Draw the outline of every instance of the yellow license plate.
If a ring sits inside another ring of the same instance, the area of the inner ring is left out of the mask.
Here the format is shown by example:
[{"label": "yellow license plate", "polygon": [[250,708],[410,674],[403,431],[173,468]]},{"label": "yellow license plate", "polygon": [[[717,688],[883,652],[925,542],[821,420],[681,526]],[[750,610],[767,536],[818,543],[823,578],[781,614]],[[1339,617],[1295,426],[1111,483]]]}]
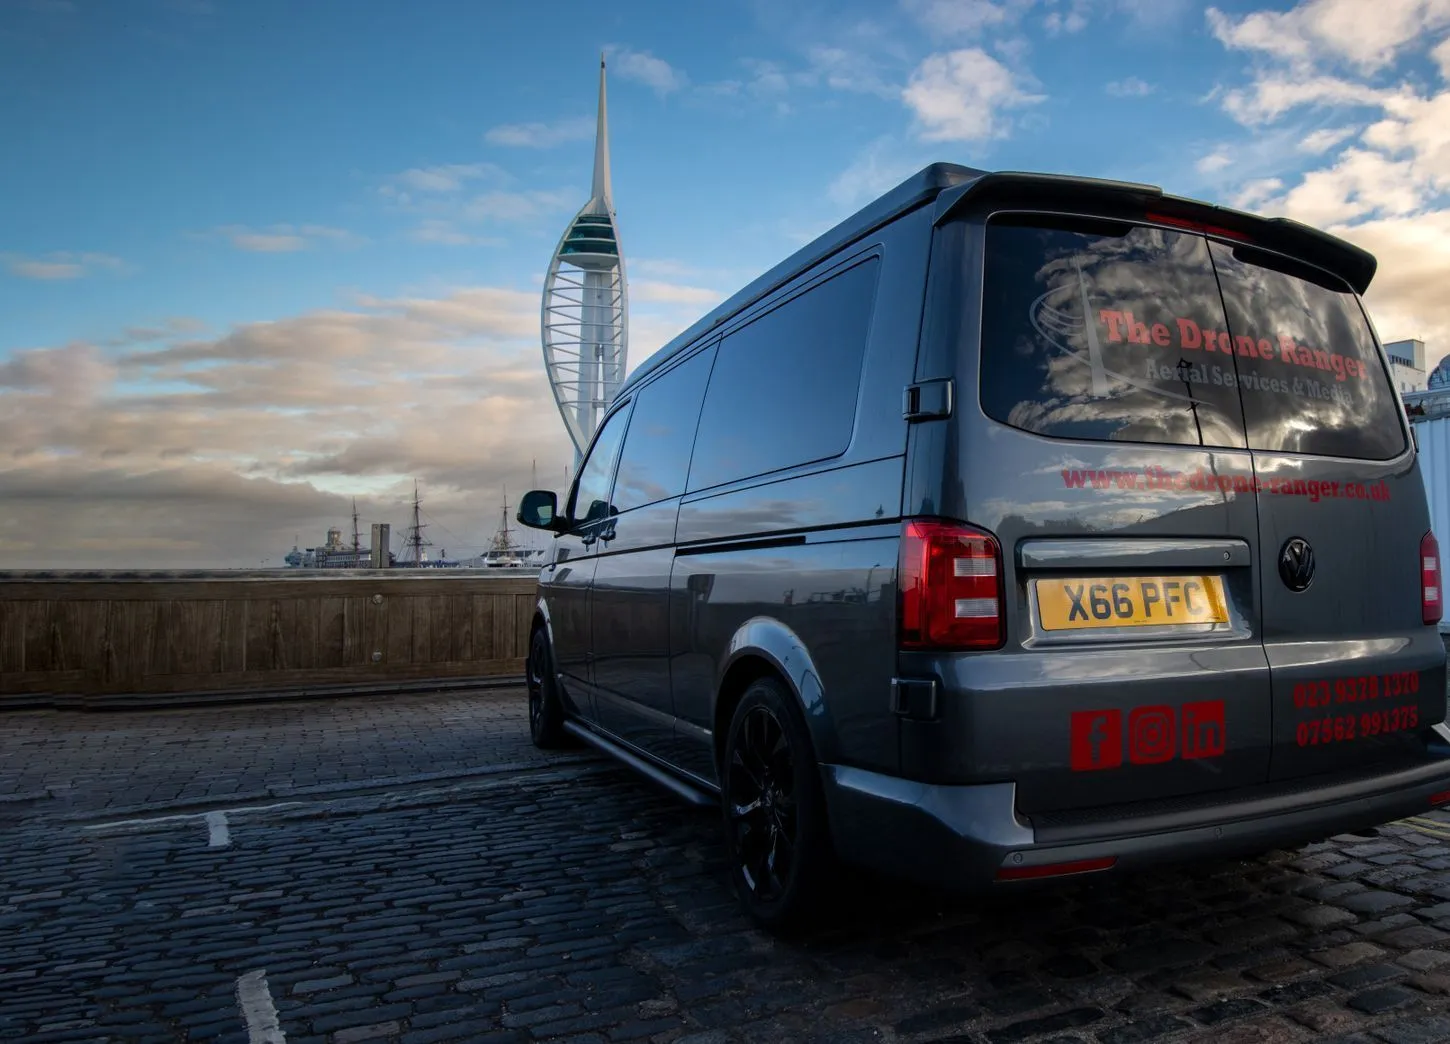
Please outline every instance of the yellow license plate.
[{"label": "yellow license plate", "polygon": [[1170,626],[1228,622],[1228,615],[1221,576],[1215,575],[1198,576],[1041,579],[1035,581],[1039,615],[1042,627],[1049,631],[1132,626]]}]

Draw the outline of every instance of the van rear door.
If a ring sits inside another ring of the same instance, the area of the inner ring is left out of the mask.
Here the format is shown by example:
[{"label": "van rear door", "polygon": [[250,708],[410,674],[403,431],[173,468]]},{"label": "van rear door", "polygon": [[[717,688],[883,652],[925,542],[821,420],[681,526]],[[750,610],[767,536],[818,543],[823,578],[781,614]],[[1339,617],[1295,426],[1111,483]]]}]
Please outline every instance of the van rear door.
[{"label": "van rear door", "polygon": [[[945,680],[943,740],[928,774],[953,781],[1013,779],[1019,810],[1031,816],[1156,799],[1186,798],[1261,784],[1268,779],[1272,720],[1268,670],[1259,636],[1256,499],[1231,356],[1209,366],[1182,343],[1186,332],[1224,331],[1226,321],[1206,238],[1195,232],[1099,217],[998,210],[979,228],[982,275],[979,359],[968,341],[957,364],[964,383],[980,373],[980,411],[962,409],[961,449],[949,466],[944,514],[987,530],[1000,542],[1006,617],[1005,648],[903,665],[908,672],[934,670]],[[972,329],[969,316],[943,326]]]},{"label": "van rear door", "polygon": [[1272,779],[1344,770],[1423,755],[1422,731],[1443,719],[1446,707],[1444,649],[1435,627],[1425,625],[1422,613],[1423,586],[1439,587],[1438,574],[1425,579],[1420,543],[1429,529],[1428,508],[1411,441],[1381,353],[1358,299],[1346,284],[1315,267],[1247,245],[1212,241],[1210,247],[1223,297],[1254,470],[1259,522],[1258,556],[1262,595],[1262,626],[1273,696]]}]

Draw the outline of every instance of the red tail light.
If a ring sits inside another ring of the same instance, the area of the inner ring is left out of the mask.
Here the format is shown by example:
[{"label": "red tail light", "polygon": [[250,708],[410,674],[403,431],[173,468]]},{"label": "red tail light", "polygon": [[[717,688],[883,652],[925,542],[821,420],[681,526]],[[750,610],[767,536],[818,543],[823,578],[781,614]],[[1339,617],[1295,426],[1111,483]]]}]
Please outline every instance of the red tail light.
[{"label": "red tail light", "polygon": [[990,533],[957,523],[920,519],[907,521],[904,527],[899,575],[901,645],[906,648],[957,649],[990,649],[1002,646],[1005,635],[1005,617],[1000,550],[997,540]]},{"label": "red tail light", "polygon": [[1439,622],[1443,613],[1443,597],[1438,544],[1433,532],[1427,532],[1422,538],[1420,545],[1420,565],[1423,623],[1434,624]]}]

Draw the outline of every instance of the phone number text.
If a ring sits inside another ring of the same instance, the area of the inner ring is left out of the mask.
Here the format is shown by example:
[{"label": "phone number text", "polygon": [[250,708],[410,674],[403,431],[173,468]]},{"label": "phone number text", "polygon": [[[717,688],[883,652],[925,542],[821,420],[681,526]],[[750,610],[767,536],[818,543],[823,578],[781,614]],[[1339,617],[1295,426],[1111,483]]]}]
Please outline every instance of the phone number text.
[{"label": "phone number text", "polygon": [[1415,728],[1418,724],[1418,707],[1408,706],[1386,710],[1365,712],[1359,715],[1345,715],[1300,722],[1296,728],[1296,744],[1305,747],[1352,741],[1356,739]]},{"label": "phone number text", "polygon": [[1358,702],[1416,694],[1420,687],[1420,673],[1415,671],[1294,683],[1293,692],[1294,706],[1299,709],[1326,707],[1332,705]]}]

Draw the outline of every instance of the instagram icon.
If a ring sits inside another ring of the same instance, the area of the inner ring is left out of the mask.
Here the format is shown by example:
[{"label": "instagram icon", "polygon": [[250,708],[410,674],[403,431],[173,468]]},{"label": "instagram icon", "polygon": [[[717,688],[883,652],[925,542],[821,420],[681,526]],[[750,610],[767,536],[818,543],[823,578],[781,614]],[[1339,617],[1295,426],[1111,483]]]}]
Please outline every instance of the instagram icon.
[{"label": "instagram icon", "polygon": [[1164,705],[1137,707],[1130,712],[1128,723],[1128,749],[1130,762],[1134,764],[1156,764],[1171,760],[1175,754],[1176,742],[1176,728],[1175,713],[1172,707]]}]

